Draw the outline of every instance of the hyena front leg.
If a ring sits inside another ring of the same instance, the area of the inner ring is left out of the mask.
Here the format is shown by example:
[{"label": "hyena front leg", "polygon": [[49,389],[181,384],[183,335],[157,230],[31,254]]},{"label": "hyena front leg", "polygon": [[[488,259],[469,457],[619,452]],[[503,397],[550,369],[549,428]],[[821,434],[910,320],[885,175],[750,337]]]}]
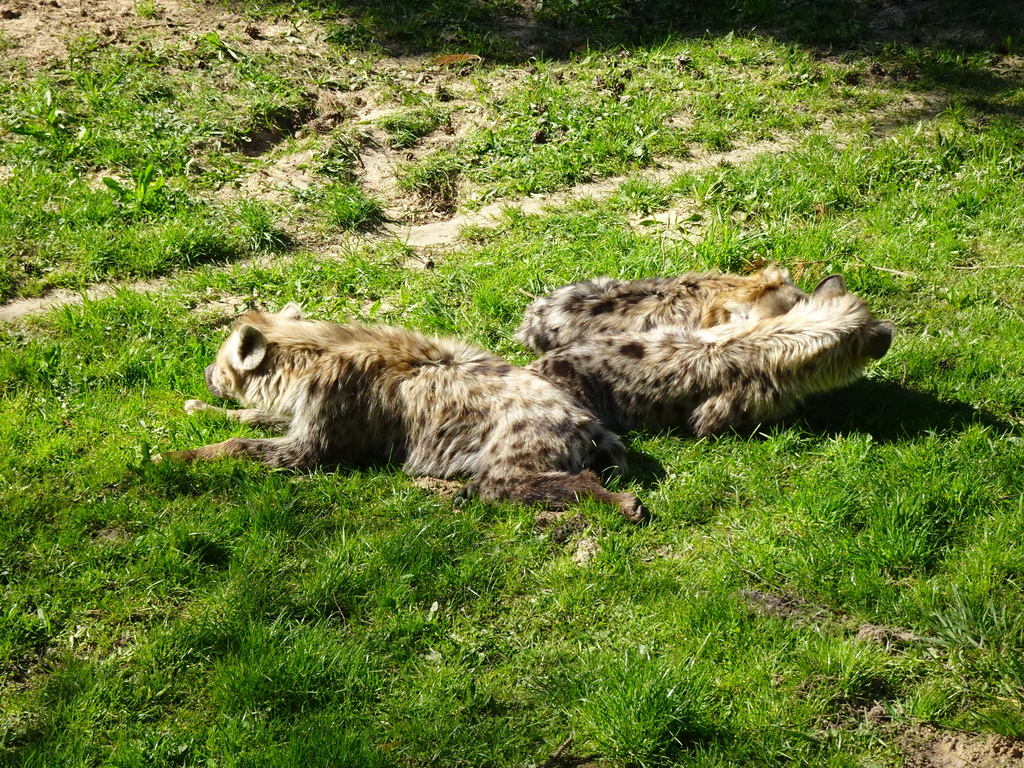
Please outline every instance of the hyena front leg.
[{"label": "hyena front leg", "polygon": [[463,498],[477,496],[486,502],[504,499],[524,502],[530,504],[541,503],[553,509],[560,509],[583,498],[591,498],[614,507],[630,522],[639,523],[648,519],[649,513],[638,497],[629,493],[614,493],[606,489],[591,470],[583,470],[575,474],[566,472],[548,472],[531,475],[510,476],[484,472],[460,493]]},{"label": "hyena front leg", "polygon": [[[271,438],[252,438],[234,437],[221,442],[186,451],[171,451],[156,456],[152,459],[158,462],[167,457],[189,462],[199,460],[211,460],[223,457],[251,459],[273,467],[286,467],[298,469],[307,469],[321,463],[336,442],[335,438],[323,428],[315,414],[310,418],[298,418],[291,425],[289,433],[283,437]],[[245,411],[228,411],[229,415]]]},{"label": "hyena front leg", "polygon": [[186,462],[224,458],[243,458],[252,460],[274,467],[285,467],[303,469],[315,465],[318,461],[319,455],[302,441],[291,437],[275,438],[246,438],[234,437],[224,441],[194,449],[163,452],[152,457],[153,463],[159,463],[166,459],[171,459]]},{"label": "hyena front leg", "polygon": [[185,412],[190,415],[202,412],[215,413],[231,420],[263,427],[283,432],[287,429],[291,422],[291,418],[255,409],[227,409],[211,405],[199,400],[186,400],[184,407]]}]

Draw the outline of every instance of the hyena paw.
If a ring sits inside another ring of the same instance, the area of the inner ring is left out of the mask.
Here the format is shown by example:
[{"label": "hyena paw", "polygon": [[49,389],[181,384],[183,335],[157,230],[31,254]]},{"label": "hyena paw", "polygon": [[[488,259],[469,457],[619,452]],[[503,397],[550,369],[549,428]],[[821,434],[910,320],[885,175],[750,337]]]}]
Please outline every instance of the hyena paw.
[{"label": "hyena paw", "polygon": [[191,415],[201,411],[207,410],[209,407],[204,401],[194,400],[187,400],[184,405],[184,409],[187,414]]},{"label": "hyena paw", "polygon": [[156,454],[151,457],[151,461],[155,464],[161,463],[167,460],[172,460],[184,462],[192,462],[196,457],[196,451],[192,450],[184,450],[180,451],[169,451]]},{"label": "hyena paw", "polygon": [[454,506],[458,508],[463,506],[470,500],[476,497],[477,493],[476,484],[471,482],[462,487],[455,496],[453,502]]},{"label": "hyena paw", "polygon": [[624,498],[620,504],[620,510],[625,519],[634,523],[643,523],[650,519],[650,513],[638,497],[628,494],[623,494]]}]

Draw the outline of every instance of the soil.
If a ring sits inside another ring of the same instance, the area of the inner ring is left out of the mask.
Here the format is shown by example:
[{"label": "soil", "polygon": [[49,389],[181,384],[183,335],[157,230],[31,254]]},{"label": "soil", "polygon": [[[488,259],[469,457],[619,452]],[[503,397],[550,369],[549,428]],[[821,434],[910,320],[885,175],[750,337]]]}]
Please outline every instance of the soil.
[{"label": "soil", "polygon": [[815,606],[799,596],[790,594],[776,594],[754,590],[740,590],[737,595],[753,612],[761,616],[766,617],[789,620],[799,625],[811,622],[816,619],[825,619],[828,615],[827,609]]},{"label": "soil", "polygon": [[905,730],[900,742],[905,768],[1021,768],[1024,764],[1024,741],[996,735],[976,735],[955,731],[937,729],[929,725],[922,725]]},{"label": "soil", "polygon": [[68,55],[68,41],[84,36],[95,37],[102,43],[117,44],[141,35],[171,40],[216,30],[220,35],[248,40],[255,50],[266,50],[273,46],[276,40],[290,34],[294,30],[287,19],[274,23],[255,23],[219,4],[173,0],[155,0],[152,13],[141,17],[139,10],[143,4],[133,0],[7,0],[0,3],[0,28],[11,45],[4,55],[26,60],[29,64],[40,65]]},{"label": "soil", "polygon": [[415,477],[413,483],[418,487],[436,494],[445,500],[449,500],[454,499],[467,483],[463,481],[437,478],[426,476]]},{"label": "soil", "polygon": [[550,529],[551,539],[558,544],[565,544],[575,535],[586,530],[590,524],[582,514],[561,510],[555,511],[543,509],[536,514],[534,521],[536,527],[541,530]]},{"label": "soil", "polygon": [[588,563],[600,552],[601,548],[599,541],[589,538],[583,538],[577,541],[573,559],[577,565],[584,565]]},{"label": "soil", "polygon": [[[384,202],[388,225],[363,237],[396,239],[415,249],[419,258],[410,260],[410,266],[431,265],[435,253],[458,240],[462,227],[489,228],[501,223],[504,209],[516,206],[529,215],[583,197],[602,199],[614,193],[625,177],[617,177],[580,185],[559,193],[493,203],[477,211],[453,216],[446,206],[414,199],[397,189],[396,172],[401,165],[447,146],[486,123],[468,81],[473,62],[455,68],[426,57],[379,60],[377,69],[385,69],[406,86],[445,93],[451,116],[444,126],[406,150],[389,147],[387,134],[373,123],[394,106],[376,102],[374,93],[357,88],[353,91],[318,89],[309,94],[310,108],[301,125],[266,135],[253,135],[242,151],[261,161],[249,176],[218,191],[219,197],[259,199],[292,206],[294,215],[301,215],[293,194],[314,184],[318,144],[302,140],[298,149],[285,140],[293,136],[302,139],[329,132],[342,123],[355,129],[360,143],[357,176],[364,189]],[[139,0],[9,0],[0,4],[0,26],[11,45],[6,54],[38,66],[67,54],[67,41],[85,35],[110,45],[127,44],[143,36],[183,45],[213,30],[236,48],[256,52],[282,46],[294,54],[316,56],[324,50],[323,31],[307,21],[297,27],[289,20],[256,23],[219,4],[173,0],[158,0],[143,17]],[[66,304],[108,296],[120,288],[144,291],[159,288],[160,280],[135,283],[98,284],[85,291],[54,291],[43,297],[16,300],[0,307],[0,322],[10,322]],[[704,152],[684,161],[667,162],[642,174],[653,181],[663,181],[680,172],[727,163],[740,163],[762,152],[784,151],[785,142],[765,142],[720,153]],[[673,208],[642,225],[658,228],[666,238],[693,236],[698,228],[683,222],[691,213]],[[534,23],[509,19],[509,34],[527,49],[539,36]],[[333,251],[330,241],[308,244],[315,250]]]},{"label": "soil", "polygon": [[851,634],[859,641],[883,646],[887,650],[896,652],[912,644],[918,644],[927,641],[906,629],[857,622],[844,614],[812,603],[797,595],[787,593],[779,594],[757,590],[739,590],[735,596],[752,611],[760,616],[790,621],[797,626],[833,627],[841,631]]}]

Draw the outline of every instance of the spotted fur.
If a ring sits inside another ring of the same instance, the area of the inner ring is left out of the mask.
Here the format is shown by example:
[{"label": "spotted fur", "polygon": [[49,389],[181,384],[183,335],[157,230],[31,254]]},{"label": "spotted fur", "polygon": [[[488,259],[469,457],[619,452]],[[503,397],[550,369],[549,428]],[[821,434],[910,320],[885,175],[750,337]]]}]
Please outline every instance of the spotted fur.
[{"label": "spotted fur", "polygon": [[323,464],[399,460],[411,475],[472,478],[466,492],[488,501],[508,499],[559,507],[584,496],[616,505],[629,520],[641,520],[646,510],[633,494],[607,492],[590,468],[625,468],[622,442],[592,415],[538,373],[514,366],[483,350],[456,340],[430,338],[406,329],[304,320],[294,303],[278,314],[250,312],[239,321],[205,374],[207,387],[214,396],[239,400],[247,408],[227,411],[196,400],[186,402],[187,412],[216,411],[236,420],[279,429],[287,434],[274,438],[235,438],[193,450],[169,452],[162,455],[187,461],[225,456],[250,458],[269,465],[304,469]]},{"label": "spotted fur", "polygon": [[[537,353],[543,353],[585,337],[613,333],[648,331],[664,326],[691,328],[706,328],[737,320],[753,322],[786,313],[797,303],[806,299],[808,295],[794,285],[787,270],[770,267],[747,276],[712,273],[689,273],[675,277],[656,277],[627,281],[604,277],[563,286],[549,295],[535,300],[526,310],[516,336],[525,346]],[[841,276],[824,279],[815,290],[821,293],[845,289]]]},{"label": "spotted fur", "polygon": [[850,294],[826,291],[798,303],[787,313],[753,323],[727,323],[707,329],[669,328],[585,338],[547,353],[529,366],[572,394],[617,433],[643,426],[655,430],[684,428],[702,437],[732,429],[747,430],[788,415],[807,396],[840,387],[859,377],[868,361],[881,358],[888,350],[894,331],[892,322],[876,320],[863,300]]}]

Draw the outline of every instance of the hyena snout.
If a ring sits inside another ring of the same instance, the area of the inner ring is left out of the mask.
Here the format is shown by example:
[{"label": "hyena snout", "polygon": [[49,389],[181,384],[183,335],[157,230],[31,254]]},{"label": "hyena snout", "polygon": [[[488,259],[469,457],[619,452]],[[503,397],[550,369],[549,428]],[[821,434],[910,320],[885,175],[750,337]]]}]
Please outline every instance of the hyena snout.
[{"label": "hyena snout", "polygon": [[216,385],[215,380],[216,364],[210,364],[205,368],[204,375],[206,385],[210,393],[219,398],[224,398],[226,397],[221,388]]},{"label": "hyena snout", "polygon": [[881,359],[888,351],[891,345],[894,332],[894,324],[890,321],[882,321],[875,324],[867,340],[866,352],[872,359]]}]

